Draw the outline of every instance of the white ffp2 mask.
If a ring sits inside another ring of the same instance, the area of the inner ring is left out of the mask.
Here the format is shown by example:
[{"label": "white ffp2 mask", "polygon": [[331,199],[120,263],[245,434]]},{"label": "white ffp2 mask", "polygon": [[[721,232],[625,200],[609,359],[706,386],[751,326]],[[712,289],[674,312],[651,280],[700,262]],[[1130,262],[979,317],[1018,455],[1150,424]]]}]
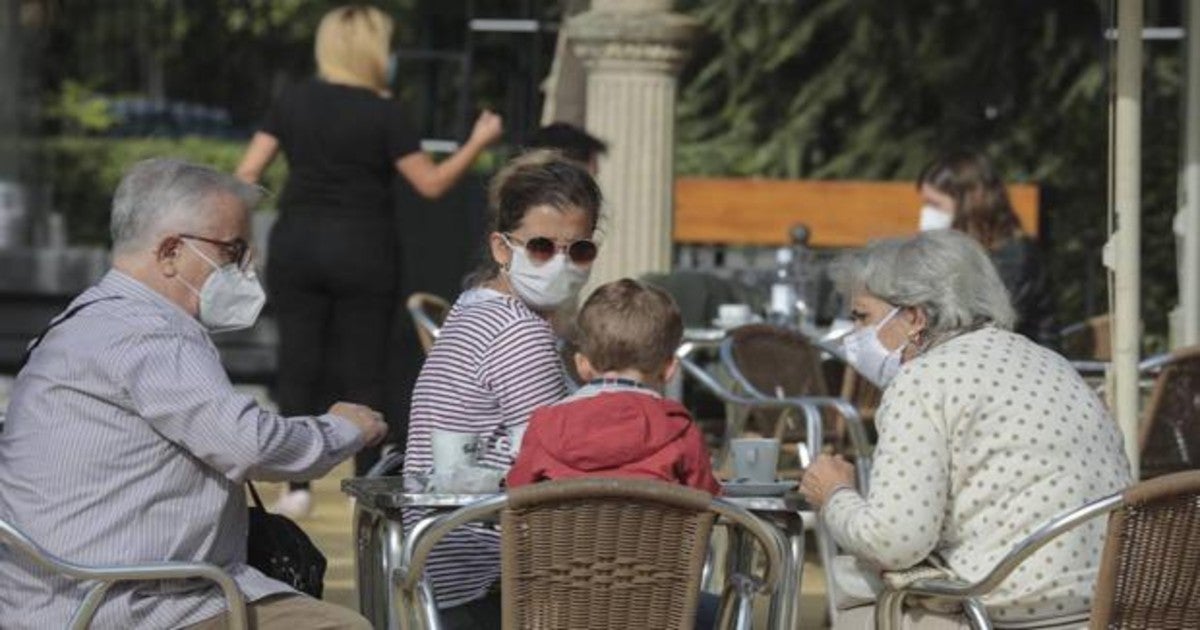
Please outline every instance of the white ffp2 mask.
[{"label": "white ffp2 mask", "polygon": [[216,333],[243,329],[254,325],[266,301],[265,293],[253,269],[241,270],[235,262],[222,266],[218,265],[189,242],[184,241],[193,251],[215,268],[198,291],[189,284],[185,283],[200,299],[198,320],[211,332]]},{"label": "white ffp2 mask", "polygon": [[520,299],[536,310],[552,310],[565,303],[579,292],[590,277],[591,266],[582,267],[570,262],[566,254],[559,251],[549,260],[537,266],[530,259],[524,247],[516,247],[506,242],[513,254],[507,273],[510,283]]},{"label": "white ffp2 mask", "polygon": [[878,338],[878,331],[901,310],[896,306],[887,316],[874,326],[862,328],[843,337],[843,345],[847,361],[859,374],[881,388],[886,387],[899,371],[902,360],[902,352],[907,343],[891,351],[887,350]]},{"label": "white ffp2 mask", "polygon": [[919,229],[922,231],[945,229],[952,227],[953,221],[953,214],[946,212],[935,206],[931,205],[923,205],[920,211]]}]

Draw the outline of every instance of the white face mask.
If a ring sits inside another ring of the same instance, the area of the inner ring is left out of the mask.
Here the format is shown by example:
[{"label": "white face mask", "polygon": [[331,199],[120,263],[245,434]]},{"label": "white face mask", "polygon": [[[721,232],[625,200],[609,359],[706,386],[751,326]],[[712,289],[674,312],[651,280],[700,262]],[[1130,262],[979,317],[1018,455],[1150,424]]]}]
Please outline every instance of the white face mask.
[{"label": "white face mask", "polygon": [[571,263],[564,252],[559,251],[549,260],[539,265],[534,264],[529,258],[525,248],[511,244],[505,238],[505,242],[514,254],[506,274],[512,287],[520,299],[535,310],[553,310],[577,295],[590,276],[591,266],[583,267]]},{"label": "white face mask", "polygon": [[265,293],[253,269],[240,270],[235,262],[220,267],[189,242],[184,241],[192,250],[214,268],[199,291],[184,282],[200,299],[198,320],[211,332],[216,333],[244,329],[254,325],[266,301]]},{"label": "white face mask", "polygon": [[876,325],[852,332],[843,338],[843,343],[847,361],[857,372],[881,388],[886,387],[899,371],[902,360],[902,352],[907,343],[891,351],[887,350],[878,338],[878,331],[900,311],[900,307],[896,307]]},{"label": "white face mask", "polygon": [[951,227],[953,223],[953,214],[946,212],[935,206],[927,204],[921,207],[920,214],[919,229],[923,231],[943,229],[947,229]]}]

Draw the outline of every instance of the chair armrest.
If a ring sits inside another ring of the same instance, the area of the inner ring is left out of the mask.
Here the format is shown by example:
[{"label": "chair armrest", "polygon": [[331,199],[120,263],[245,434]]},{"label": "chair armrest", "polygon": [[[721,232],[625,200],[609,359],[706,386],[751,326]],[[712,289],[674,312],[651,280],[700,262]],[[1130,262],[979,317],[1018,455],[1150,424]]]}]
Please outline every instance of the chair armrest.
[{"label": "chair armrest", "polygon": [[1144,375],[1148,372],[1154,372],[1159,370],[1171,361],[1174,356],[1171,352],[1153,355],[1142,360],[1138,363],[1138,369],[1139,373]]},{"label": "chair armrest", "polygon": [[410,591],[415,588],[422,579],[426,562],[435,545],[451,531],[468,523],[482,521],[502,510],[507,504],[509,497],[505,494],[497,494],[432,518],[420,521],[412,530],[404,542],[401,554],[400,566],[396,568],[393,578],[397,586]]},{"label": "chair armrest", "polygon": [[728,521],[745,530],[758,541],[763,550],[766,561],[762,577],[742,585],[762,592],[774,591],[780,579],[782,566],[787,557],[787,543],[780,531],[744,509],[720,498],[714,497],[710,504],[710,510]]},{"label": "chair armrest", "polygon": [[440,332],[440,326],[435,323],[422,309],[409,307],[407,310],[415,323],[428,333],[432,338],[437,339]]},{"label": "chair armrest", "polygon": [[118,582],[131,581],[199,578],[215,582],[221,589],[228,603],[229,615],[229,627],[233,630],[243,630],[246,626],[246,614],[243,596],[234,581],[225,571],[213,564],[197,562],[160,562],[123,566],[109,566],[97,567],[78,565],[61,559],[50,553],[6,521],[0,520],[0,540],[45,569],[84,581],[95,581],[99,583],[91,587],[72,619],[71,628],[86,628],[111,585]]},{"label": "chair armrest", "polygon": [[1106,514],[1124,505],[1123,493],[1117,493],[1092,502],[1056,518],[1043,525],[1018,543],[981,579],[973,583],[954,579],[934,578],[918,580],[903,587],[903,591],[909,594],[933,596],[958,599],[982,596],[992,591],[1002,582],[1025,560],[1054,539],[1095,517]]}]

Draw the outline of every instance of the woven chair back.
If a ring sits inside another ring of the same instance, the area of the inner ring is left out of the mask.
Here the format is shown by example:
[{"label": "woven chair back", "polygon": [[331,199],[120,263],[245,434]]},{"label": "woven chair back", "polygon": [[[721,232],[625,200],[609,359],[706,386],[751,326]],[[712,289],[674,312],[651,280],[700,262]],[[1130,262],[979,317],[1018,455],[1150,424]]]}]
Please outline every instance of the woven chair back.
[{"label": "woven chair back", "polygon": [[1157,377],[1142,425],[1141,442],[1141,471],[1144,479],[1172,472],[1200,468],[1200,345],[1175,352]]},{"label": "woven chair back", "polygon": [[800,333],[775,326],[756,324],[737,328],[730,332],[732,343],[732,357],[737,367],[751,384],[762,393],[768,396],[824,396],[829,392],[820,363],[820,352]]},{"label": "woven chair back", "polygon": [[1111,514],[1096,588],[1091,623],[1091,628],[1200,628],[1200,545],[1195,541],[1200,540],[1200,471],[1189,471],[1160,477],[1133,486],[1124,494],[1125,505]]},{"label": "woven chair back", "polygon": [[702,570],[714,516],[708,509],[711,498],[707,493],[665,482],[584,479],[526,485],[509,492],[509,506],[501,512],[503,625],[504,630],[570,629],[575,630],[625,630],[630,628],[693,629]]}]

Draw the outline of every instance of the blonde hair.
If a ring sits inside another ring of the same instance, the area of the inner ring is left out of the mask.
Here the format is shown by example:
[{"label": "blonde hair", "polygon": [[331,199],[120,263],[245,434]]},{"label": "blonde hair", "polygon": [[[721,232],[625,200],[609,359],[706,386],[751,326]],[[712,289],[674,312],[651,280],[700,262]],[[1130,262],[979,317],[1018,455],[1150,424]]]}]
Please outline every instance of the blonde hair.
[{"label": "blonde hair", "polygon": [[387,93],[387,67],[389,51],[394,25],[392,18],[375,7],[364,5],[347,5],[330,11],[322,18],[317,31],[315,45],[315,56],[319,75],[328,82],[367,88],[383,93]]}]

